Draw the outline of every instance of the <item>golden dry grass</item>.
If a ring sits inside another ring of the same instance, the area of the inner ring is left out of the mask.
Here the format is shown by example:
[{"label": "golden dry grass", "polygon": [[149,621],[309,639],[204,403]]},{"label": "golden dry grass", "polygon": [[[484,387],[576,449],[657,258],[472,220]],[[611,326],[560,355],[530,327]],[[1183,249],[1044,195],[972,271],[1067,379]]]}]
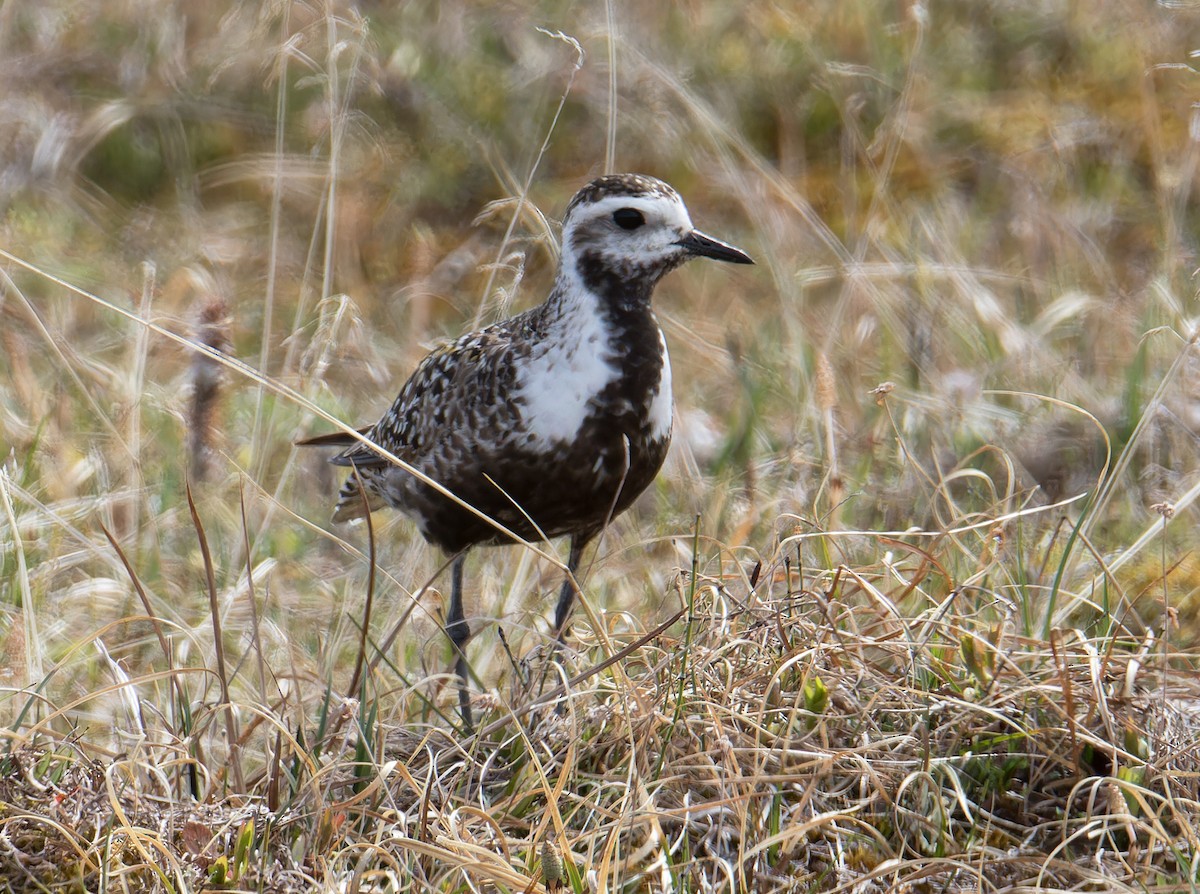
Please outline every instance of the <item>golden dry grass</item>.
[{"label": "golden dry grass", "polygon": [[[0,444],[0,635],[5,756],[0,759],[0,884],[14,890],[436,890],[957,891],[1192,890],[1200,886],[1196,523],[1200,374],[1196,343],[1196,8],[1181,4],[883,4],[866,2],[541,5],[535,11],[499,3],[160,7],[126,1],[87,5],[21,2],[0,7]],[[562,666],[548,662],[546,613],[559,569],[531,548],[477,551],[469,572],[479,738],[456,738],[448,648],[439,630],[441,561],[402,519],[376,518],[372,567],[364,528],[329,529],[334,470],[290,446],[303,433],[374,419],[429,343],[538,299],[554,266],[554,216],[587,177],[612,166],[660,175],[682,190],[699,225],[752,251],[755,272],[685,268],[658,295],[677,379],[677,443],[658,485],[607,532],[583,579],[584,598]]]}]

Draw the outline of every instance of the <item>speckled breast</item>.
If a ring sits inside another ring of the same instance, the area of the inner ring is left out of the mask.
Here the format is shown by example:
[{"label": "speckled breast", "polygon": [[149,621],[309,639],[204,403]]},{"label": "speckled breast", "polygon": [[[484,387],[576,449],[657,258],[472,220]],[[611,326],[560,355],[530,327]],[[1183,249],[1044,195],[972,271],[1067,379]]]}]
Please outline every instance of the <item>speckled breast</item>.
[{"label": "speckled breast", "polygon": [[[627,332],[624,344],[629,353],[621,364],[622,373],[588,401],[588,409],[575,436],[548,444],[519,437],[476,440],[470,451],[456,452],[452,481],[441,477],[436,468],[423,469],[473,506],[528,541],[568,534],[591,536],[628,507],[654,479],[663,464],[670,442],[670,365],[658,327],[652,323],[635,336]],[[412,486],[405,501],[405,510],[418,520],[425,537],[452,552],[476,543],[505,543],[510,539],[473,514],[411,478]]]}]

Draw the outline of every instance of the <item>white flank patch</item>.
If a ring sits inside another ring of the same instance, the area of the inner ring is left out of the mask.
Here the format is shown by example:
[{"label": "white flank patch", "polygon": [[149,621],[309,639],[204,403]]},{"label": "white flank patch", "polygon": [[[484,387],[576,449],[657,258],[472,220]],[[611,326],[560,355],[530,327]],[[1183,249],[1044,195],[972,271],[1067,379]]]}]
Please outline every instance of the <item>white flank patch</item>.
[{"label": "white flank patch", "polygon": [[670,361],[664,335],[660,329],[659,339],[662,352],[663,364],[662,371],[658,388],[653,397],[649,411],[652,437],[657,440],[666,438],[671,433],[673,412],[672,378]]},{"label": "white flank patch", "polygon": [[617,371],[608,358],[609,348],[605,327],[596,305],[597,299],[576,282],[571,284],[566,312],[547,339],[537,350],[520,372],[518,398],[523,401],[522,413],[534,448],[547,448],[557,443],[574,441],[589,412],[589,401],[617,377]]}]

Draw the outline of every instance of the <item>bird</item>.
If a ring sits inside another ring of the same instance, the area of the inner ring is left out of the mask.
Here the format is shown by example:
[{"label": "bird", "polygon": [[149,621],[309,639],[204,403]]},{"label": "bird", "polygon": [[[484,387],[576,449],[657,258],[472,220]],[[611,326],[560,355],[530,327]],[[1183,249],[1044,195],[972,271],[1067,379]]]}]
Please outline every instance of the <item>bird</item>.
[{"label": "bird", "polygon": [[666,274],[695,257],[737,264],[754,264],[745,251],[696,230],[677,190],[655,177],[631,173],[600,176],[576,192],[562,219],[561,251],[553,285],[543,303],[434,349],[417,366],[386,413],[375,424],[359,430],[363,441],[343,431],[309,438],[297,444],[343,448],[330,461],[353,470],[340,490],[332,521],[348,521],[389,506],[413,518],[424,538],[451,558],[451,599],[443,628],[456,652],[460,713],[467,730],[473,729],[465,648],[471,632],[464,615],[462,596],[465,557],[470,547],[513,543],[511,537],[384,457],[375,447],[386,449],[522,539],[532,541],[569,536],[567,572],[555,609],[555,641],[562,641],[575,596],[575,578],[585,548],[612,519],[628,508],[655,478],[666,456],[674,422],[671,371],[666,341],[650,304],[655,287]]}]

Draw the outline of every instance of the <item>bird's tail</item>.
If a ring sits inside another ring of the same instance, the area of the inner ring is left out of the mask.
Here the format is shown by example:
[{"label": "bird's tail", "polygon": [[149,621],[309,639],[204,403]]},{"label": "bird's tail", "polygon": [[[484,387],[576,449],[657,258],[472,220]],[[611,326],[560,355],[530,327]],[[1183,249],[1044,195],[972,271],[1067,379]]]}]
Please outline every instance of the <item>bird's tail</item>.
[{"label": "bird's tail", "polygon": [[[294,443],[298,446],[337,447],[345,448],[360,443],[348,433],[341,431],[332,432],[299,440]],[[370,429],[363,429],[359,432],[365,435]]]},{"label": "bird's tail", "polygon": [[[364,487],[366,494],[365,502],[359,484],[359,476],[352,473],[342,485],[332,518],[333,523],[344,522],[365,517],[370,512],[376,511],[388,505],[371,487]],[[296,446],[341,447],[344,451],[330,460],[337,465],[365,466],[387,464],[381,457],[368,453],[361,459],[351,455],[351,449],[360,446],[361,442],[346,432],[336,431],[296,441]],[[368,434],[369,428],[360,429],[360,434]]]}]

